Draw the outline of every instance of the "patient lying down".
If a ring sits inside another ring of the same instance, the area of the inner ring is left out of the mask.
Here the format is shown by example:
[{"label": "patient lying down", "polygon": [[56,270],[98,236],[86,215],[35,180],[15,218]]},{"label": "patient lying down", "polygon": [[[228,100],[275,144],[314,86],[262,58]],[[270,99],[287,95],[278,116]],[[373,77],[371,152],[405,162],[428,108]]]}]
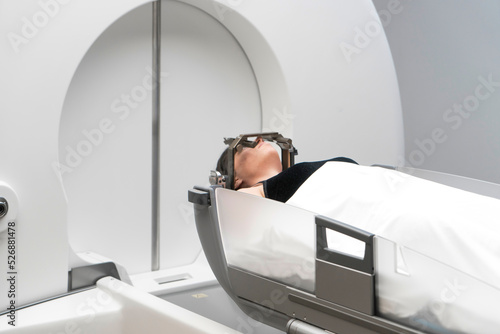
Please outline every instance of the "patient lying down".
[{"label": "patient lying down", "polygon": [[[461,190],[384,168],[361,166],[347,158],[337,158],[327,161],[299,163],[283,172],[278,152],[269,143],[257,138],[258,145],[254,148],[244,148],[236,153],[234,163],[236,190],[283,202],[317,214],[323,215],[364,230],[397,244],[399,249],[412,249],[411,253],[403,252],[407,260],[412,258],[409,254],[419,253],[434,259],[431,263],[445,264],[497,289],[487,290],[486,295],[498,296],[500,289],[500,200]],[[401,273],[421,283],[410,286],[400,284],[399,279],[388,281],[382,293],[378,295],[378,311],[392,319],[421,319],[421,314],[428,315],[437,323],[455,333],[497,333],[498,324],[493,324],[497,320],[496,307],[484,298],[485,293],[475,296],[477,285],[465,283],[453,274],[445,280],[441,277],[437,279],[435,295],[427,290],[428,277],[435,280],[434,271],[440,271],[428,267],[428,263],[411,261]],[[295,270],[299,264],[314,260],[314,243],[310,231],[314,231],[313,222],[301,221],[291,229],[283,226],[290,226],[288,221],[281,225],[278,231],[272,226],[255,233],[261,237],[255,246],[247,247],[227,256],[237,266],[272,279],[291,284],[286,273],[301,274],[301,282],[312,282],[307,291],[313,291],[315,276],[310,270]],[[226,176],[227,152],[219,159],[218,170]],[[449,290],[441,290],[450,287],[452,281],[456,299],[450,302]],[[249,214],[236,225],[245,228],[249,226],[246,218]],[[343,240],[328,240],[329,245],[338,246]],[[310,244],[306,251],[298,251]]]},{"label": "patient lying down", "polygon": [[[390,240],[447,264],[500,289],[500,266],[496,265],[500,256],[500,200],[479,195],[383,168],[362,166],[347,158],[337,158],[326,161],[299,163],[283,172],[279,155],[272,145],[258,137],[256,148],[243,148],[234,157],[235,190],[280,201],[349,224]],[[216,167],[221,173],[226,174],[227,155],[223,153]]]},{"label": "patient lying down", "polygon": [[[346,162],[356,164],[354,160],[342,157],[329,160],[313,162],[306,162],[295,165],[283,172],[279,154],[270,143],[265,141],[260,137],[256,139],[257,144],[256,148],[244,147],[235,154],[234,161],[234,169],[235,175],[234,186],[236,190],[284,202],[286,202],[310,176],[327,162],[332,161]],[[228,149],[221,156],[217,164],[217,169],[222,175],[227,175]]]}]

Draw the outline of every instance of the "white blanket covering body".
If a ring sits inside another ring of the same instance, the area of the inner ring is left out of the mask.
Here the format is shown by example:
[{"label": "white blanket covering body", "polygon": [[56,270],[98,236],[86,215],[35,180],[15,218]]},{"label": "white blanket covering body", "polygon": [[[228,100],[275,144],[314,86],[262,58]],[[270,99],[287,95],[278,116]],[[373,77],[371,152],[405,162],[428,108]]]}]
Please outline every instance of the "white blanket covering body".
[{"label": "white blanket covering body", "polygon": [[[314,215],[320,214],[367,231],[390,241],[408,262],[408,281],[394,266],[394,255],[376,256],[377,261],[389,261],[381,274],[388,277],[383,284],[380,274],[377,281],[379,311],[386,317],[404,322],[415,322],[416,327],[426,329],[432,322],[448,329],[447,333],[496,333],[499,326],[496,301],[500,294],[500,200],[464,191],[388,169],[363,166],[341,162],[328,162],[313,174],[285,204],[223,189],[218,192],[218,213],[226,256],[229,264],[310,292],[315,290],[315,232]],[[362,255],[364,245],[331,233],[328,237],[328,246],[346,253]],[[435,285],[433,274],[440,271],[452,273],[440,276]],[[448,265],[474,278],[470,279],[453,270],[447,271]],[[487,302],[481,298],[485,295],[490,296]],[[443,333],[434,329],[433,333]]]},{"label": "white blanket covering body", "polygon": [[[287,203],[334,219],[359,228],[389,240],[401,247],[405,247],[438,261],[422,266],[420,258],[413,262],[414,268],[410,267],[408,275],[413,277],[412,285],[408,286],[394,275],[381,287],[383,296],[379,296],[379,311],[390,318],[397,319],[429,330],[429,323],[447,328],[452,333],[496,333],[498,326],[498,309],[495,300],[500,294],[500,200],[464,191],[395,171],[377,167],[360,166],[339,162],[329,162],[313,174],[298,190]],[[458,273],[441,277],[437,283],[438,290],[426,291],[430,278],[435,272],[448,271],[437,262],[445,264],[492,286],[498,290],[479,284]],[[328,237],[329,247],[353,254],[362,254],[357,244],[334,235]],[[475,294],[481,292],[483,297]]]},{"label": "white blanket covering body", "polygon": [[500,200],[479,195],[418,178],[399,172],[378,167],[361,166],[340,162],[329,162],[313,174],[288,201],[287,203],[340,221],[393,241],[451,266],[488,283],[500,289]]}]

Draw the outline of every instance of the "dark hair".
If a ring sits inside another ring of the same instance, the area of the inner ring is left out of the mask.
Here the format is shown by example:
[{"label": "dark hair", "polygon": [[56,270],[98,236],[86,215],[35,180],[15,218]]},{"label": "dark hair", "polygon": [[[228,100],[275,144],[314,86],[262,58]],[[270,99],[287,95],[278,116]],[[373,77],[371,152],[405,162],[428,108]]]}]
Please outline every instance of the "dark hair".
[{"label": "dark hair", "polygon": [[228,167],[229,159],[229,148],[226,148],[223,152],[219,158],[217,162],[216,169],[218,171],[223,175],[228,175],[229,171]]}]

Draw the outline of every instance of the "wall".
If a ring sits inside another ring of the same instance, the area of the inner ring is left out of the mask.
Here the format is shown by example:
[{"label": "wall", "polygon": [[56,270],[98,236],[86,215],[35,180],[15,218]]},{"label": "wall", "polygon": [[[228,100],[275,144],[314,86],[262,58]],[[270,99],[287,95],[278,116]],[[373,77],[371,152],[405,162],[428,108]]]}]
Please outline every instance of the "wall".
[{"label": "wall", "polygon": [[426,169],[456,174],[500,183],[500,85],[500,2],[496,0],[479,1],[429,0],[409,1],[373,0],[383,22],[394,60],[400,88],[404,120],[406,165]]}]

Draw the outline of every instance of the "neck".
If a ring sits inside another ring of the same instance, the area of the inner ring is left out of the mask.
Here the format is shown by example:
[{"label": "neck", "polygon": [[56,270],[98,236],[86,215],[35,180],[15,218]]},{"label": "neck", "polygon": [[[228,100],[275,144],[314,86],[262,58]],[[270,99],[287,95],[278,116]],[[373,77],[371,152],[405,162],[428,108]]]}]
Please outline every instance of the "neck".
[{"label": "neck", "polygon": [[275,176],[281,172],[281,168],[274,168],[272,169],[268,169],[264,171],[263,171],[253,178],[248,186],[250,187],[258,183],[266,180],[270,178]]}]

